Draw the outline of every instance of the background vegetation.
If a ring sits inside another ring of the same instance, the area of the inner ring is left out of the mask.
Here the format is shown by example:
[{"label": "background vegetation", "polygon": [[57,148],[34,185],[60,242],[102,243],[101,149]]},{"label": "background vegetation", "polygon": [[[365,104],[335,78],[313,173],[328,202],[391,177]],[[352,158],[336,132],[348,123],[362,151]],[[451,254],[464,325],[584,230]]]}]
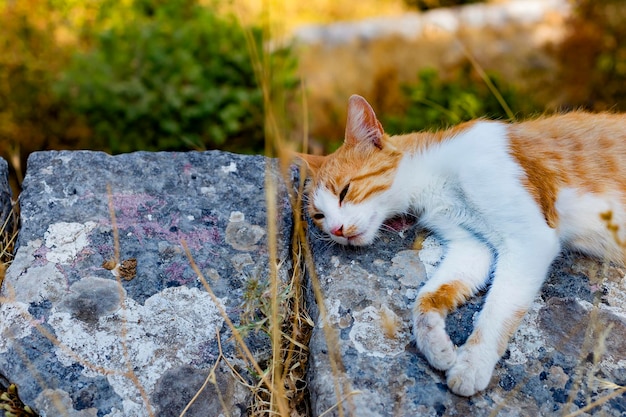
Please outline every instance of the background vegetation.
[{"label": "background vegetation", "polygon": [[516,112],[513,116],[527,115],[539,112],[539,108],[530,97],[524,97],[512,86],[502,81],[497,74],[487,74],[496,94],[469,63],[461,64],[449,78],[442,79],[435,69],[426,69],[419,72],[416,83],[403,86],[404,108],[393,114],[385,115],[383,121],[386,130],[393,134],[415,131],[440,129],[466,121],[482,117],[506,120],[511,118],[510,109],[514,108]]},{"label": "background vegetation", "polygon": [[[16,183],[20,182],[26,157],[31,151],[49,149],[96,149],[114,153],[144,150],[226,149],[241,152],[263,152],[265,135],[263,93],[259,80],[263,79],[272,91],[281,91],[294,98],[299,87],[293,50],[286,46],[269,54],[253,2],[243,2],[239,21],[228,10],[226,1],[176,0],[164,2],[149,0],[86,2],[75,0],[0,0],[0,111],[0,155],[10,162]],[[626,30],[621,23],[626,19],[626,7],[621,0],[596,1],[579,0],[565,40],[551,51],[558,63],[556,106],[560,108],[584,107],[592,110],[626,109],[626,46],[621,40],[626,39]],[[453,76],[443,79],[434,71],[426,70],[416,75],[415,82],[404,86],[402,93],[404,101],[393,113],[380,115],[390,132],[438,128],[476,117],[508,118],[506,111],[471,65],[462,64]],[[517,117],[541,112],[546,105],[519,91],[496,74],[489,74]],[[274,15],[284,12],[291,16],[304,16],[303,20],[318,21],[325,3],[328,18],[345,18],[348,10],[321,0],[305,14],[302,5],[285,4]],[[404,0],[405,6],[424,8],[462,4],[468,1]],[[396,13],[399,1],[384,0],[364,3],[363,13],[375,13],[375,2]],[[269,71],[263,74],[252,64],[256,61],[265,63]]]},{"label": "background vegetation", "polygon": [[[249,152],[263,149],[263,95],[255,74],[247,42],[251,42],[259,62],[262,51],[261,30],[254,26],[248,28],[249,39],[232,16],[219,17],[211,8],[201,5],[195,0],[174,0],[161,3],[143,0],[134,0],[124,12],[128,17],[115,20],[105,28],[95,33],[92,48],[74,56],[54,87],[58,98],[68,104],[71,110],[85,118],[91,130],[91,146],[116,153],[137,150],[170,150],[220,148]],[[289,78],[276,73],[273,78],[281,89],[290,89]],[[276,52],[272,56],[273,62],[284,56]]]},{"label": "background vegetation", "polygon": [[[75,1],[53,1],[24,0],[19,2],[5,1],[0,4],[0,96],[0,155],[10,161],[19,182],[26,156],[34,150],[87,148],[115,153],[143,150],[178,150],[218,148],[243,152],[259,152],[263,150],[264,128],[264,102],[260,79],[271,80],[269,88],[285,91],[293,90],[295,85],[295,60],[284,49],[277,49],[265,59],[260,26],[251,25],[243,29],[232,15],[215,12],[219,8],[192,0],[175,0],[164,2],[133,0],[125,2],[103,1],[97,5]],[[272,77],[256,73],[253,62],[264,62]]]},{"label": "background vegetation", "polygon": [[554,52],[560,65],[557,78],[562,95],[560,99],[565,107],[582,107],[592,110],[600,111],[609,110],[626,111],[626,25],[626,3],[622,0],[605,0],[600,2],[592,0],[580,0],[576,2],[575,13],[570,20],[566,37],[562,43],[556,47]]}]

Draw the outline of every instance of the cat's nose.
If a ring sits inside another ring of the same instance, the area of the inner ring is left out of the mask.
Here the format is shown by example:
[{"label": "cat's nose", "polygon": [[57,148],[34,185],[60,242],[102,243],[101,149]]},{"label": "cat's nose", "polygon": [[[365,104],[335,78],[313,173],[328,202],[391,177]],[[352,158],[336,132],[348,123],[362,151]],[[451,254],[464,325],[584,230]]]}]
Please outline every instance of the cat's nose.
[{"label": "cat's nose", "polygon": [[343,225],[340,225],[342,226],[332,228],[331,230],[331,234],[340,237],[344,237],[343,230]]}]

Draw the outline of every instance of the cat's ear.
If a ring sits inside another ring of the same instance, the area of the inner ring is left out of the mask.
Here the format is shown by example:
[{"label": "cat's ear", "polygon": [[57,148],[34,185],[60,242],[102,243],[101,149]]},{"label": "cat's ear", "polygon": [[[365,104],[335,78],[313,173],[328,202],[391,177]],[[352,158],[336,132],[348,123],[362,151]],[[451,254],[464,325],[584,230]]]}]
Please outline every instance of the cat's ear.
[{"label": "cat's ear", "polygon": [[384,135],[384,131],[373,110],[369,103],[362,97],[358,95],[352,95],[349,100],[347,122],[345,136],[345,144],[350,145],[355,145],[361,142],[366,141],[378,148],[382,150],[382,140]]},{"label": "cat's ear", "polygon": [[298,160],[304,162],[308,170],[314,175],[318,172],[326,157],[325,156],[300,153],[294,153],[294,157]]}]

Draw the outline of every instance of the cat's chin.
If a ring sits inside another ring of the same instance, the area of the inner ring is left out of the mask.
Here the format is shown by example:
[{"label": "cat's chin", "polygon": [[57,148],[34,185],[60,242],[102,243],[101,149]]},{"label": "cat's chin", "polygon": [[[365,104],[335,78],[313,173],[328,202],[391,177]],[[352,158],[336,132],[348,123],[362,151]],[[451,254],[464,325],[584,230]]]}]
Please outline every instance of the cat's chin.
[{"label": "cat's chin", "polygon": [[366,234],[357,234],[359,235],[349,237],[347,240],[347,244],[351,246],[363,246],[368,245],[372,243],[373,239],[367,239],[365,235]]}]

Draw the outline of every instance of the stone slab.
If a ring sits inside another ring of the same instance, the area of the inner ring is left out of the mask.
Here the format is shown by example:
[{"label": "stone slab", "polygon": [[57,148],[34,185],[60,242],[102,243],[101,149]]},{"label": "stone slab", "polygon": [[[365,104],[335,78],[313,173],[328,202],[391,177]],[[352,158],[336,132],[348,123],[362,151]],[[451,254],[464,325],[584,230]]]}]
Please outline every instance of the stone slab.
[{"label": "stone slab", "polygon": [[[251,394],[237,382],[225,360],[246,379],[251,382],[250,365],[242,359],[220,309],[238,326],[246,309],[244,301],[249,283],[255,280],[262,288],[269,276],[265,174],[278,181],[272,162],[261,156],[244,156],[220,152],[156,153],[141,152],[115,156],[89,151],[36,152],[30,156],[20,201],[22,222],[17,252],[0,295],[0,373],[19,385],[21,398],[44,416],[178,416],[213,369],[216,383],[208,386],[186,416],[205,416],[208,409],[221,412],[220,394],[231,417],[245,415]],[[276,196],[278,208],[276,220],[281,238],[278,244],[279,270],[283,279],[290,265],[288,246],[291,224],[291,209],[283,185]],[[259,362],[270,357],[269,340],[260,333],[250,333],[245,341]],[[182,247],[183,239],[216,296],[214,301],[199,281]],[[119,238],[119,266],[114,262],[115,242],[109,200],[113,205]],[[220,358],[219,339],[224,358]]]},{"label": "stone slab", "polygon": [[[0,226],[5,224],[5,230],[12,230],[12,219],[7,219],[11,212],[12,208],[12,191],[9,184],[9,167],[7,161],[0,157]],[[0,373],[0,391],[8,389],[9,382],[3,379]]]},{"label": "stone slab", "polygon": [[[9,183],[9,169],[7,161],[1,158],[0,159],[0,225],[4,224],[7,217],[10,213],[12,208],[12,192]],[[10,228],[10,224],[6,225],[8,231]]]},{"label": "stone slab", "polygon": [[[444,373],[433,369],[416,349],[411,333],[411,308],[419,289],[445,254],[445,247],[432,236],[427,237],[420,250],[412,250],[416,232],[410,229],[399,233],[385,232],[371,247],[349,248],[332,245],[316,236],[320,233],[312,228],[311,243],[327,316],[324,322],[317,308],[311,313],[316,323],[310,345],[310,368],[309,381],[313,416],[339,416],[338,398],[342,399],[344,416],[374,417],[383,416],[557,416],[576,412],[599,400],[599,405],[579,415],[626,416],[626,397],[624,393],[603,403],[603,398],[626,384],[626,283],[624,269],[568,254],[556,260],[548,279],[498,365],[487,390],[469,398],[456,396],[447,389]],[[479,311],[484,298],[482,293],[447,318],[447,330],[455,344],[461,345],[471,332],[474,318]],[[314,293],[309,289],[309,304],[315,305]],[[333,358],[338,358],[337,370],[333,370]]]}]

